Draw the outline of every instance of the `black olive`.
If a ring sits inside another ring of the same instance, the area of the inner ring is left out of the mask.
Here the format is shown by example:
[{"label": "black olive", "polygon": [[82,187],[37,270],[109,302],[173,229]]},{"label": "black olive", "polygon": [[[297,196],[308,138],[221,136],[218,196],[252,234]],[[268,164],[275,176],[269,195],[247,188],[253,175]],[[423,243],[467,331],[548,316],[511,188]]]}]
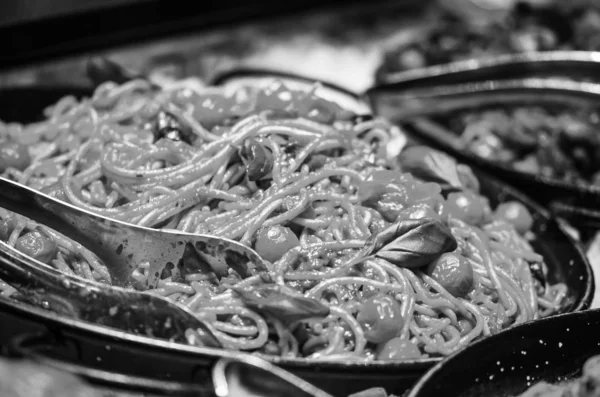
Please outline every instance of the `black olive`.
[{"label": "black olive", "polygon": [[530,263],[529,266],[531,273],[533,278],[539,282],[542,286],[546,285],[546,277],[543,271],[542,267],[540,263]]},{"label": "black olive", "polygon": [[238,153],[245,166],[247,176],[250,181],[256,181],[266,176],[272,171],[273,165],[273,159],[272,152],[254,139],[248,138],[243,144]]},{"label": "black olive", "polygon": [[161,139],[169,139],[175,141],[182,141],[189,144],[192,144],[193,133],[189,129],[184,127],[173,115],[165,111],[162,111],[158,114],[155,131],[154,129],[155,142]]}]

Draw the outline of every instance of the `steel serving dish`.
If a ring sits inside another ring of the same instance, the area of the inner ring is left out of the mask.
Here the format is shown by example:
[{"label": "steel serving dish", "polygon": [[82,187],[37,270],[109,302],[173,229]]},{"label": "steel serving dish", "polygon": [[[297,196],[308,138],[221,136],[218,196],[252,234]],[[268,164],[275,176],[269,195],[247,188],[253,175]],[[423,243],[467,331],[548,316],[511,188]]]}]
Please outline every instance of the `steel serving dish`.
[{"label": "steel serving dish", "polygon": [[[76,321],[5,299],[0,299],[0,342],[6,346],[29,346],[16,350],[50,358],[58,357],[66,362],[94,370],[99,370],[137,377],[195,385],[200,385],[215,361],[223,357],[237,357],[244,354],[171,343],[122,333],[111,329]],[[536,236],[532,244],[544,257],[549,268],[550,282],[565,282],[569,289],[569,299],[562,312],[580,311],[588,308],[593,297],[594,285],[592,270],[580,246],[572,239],[563,226],[544,209],[508,185],[478,171],[482,193],[489,198],[492,206],[506,200],[517,200],[525,204],[534,216],[534,229]],[[301,359],[272,358],[270,361],[310,382],[335,396],[343,396],[371,387],[385,387],[389,393],[401,394],[408,388],[429,368],[439,362],[441,358],[389,363],[323,362],[311,362]],[[83,96],[90,93],[87,89],[72,87],[31,87],[0,90],[0,120],[28,122],[38,120],[43,109],[65,95]]]}]

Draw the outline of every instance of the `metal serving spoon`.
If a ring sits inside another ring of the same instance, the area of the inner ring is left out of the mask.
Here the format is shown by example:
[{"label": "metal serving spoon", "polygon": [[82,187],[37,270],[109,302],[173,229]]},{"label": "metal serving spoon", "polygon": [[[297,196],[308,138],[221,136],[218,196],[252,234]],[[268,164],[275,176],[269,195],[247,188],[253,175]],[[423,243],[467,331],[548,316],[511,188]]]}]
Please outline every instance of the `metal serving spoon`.
[{"label": "metal serving spoon", "polygon": [[[97,255],[105,264],[112,279],[112,284],[118,286],[129,286],[135,283],[131,273],[139,264],[148,261],[150,265],[149,287],[156,286],[163,270],[169,264],[176,267],[183,262],[183,258],[192,255],[196,262],[219,275],[225,275],[230,267],[244,278],[266,269],[265,264],[257,253],[238,242],[207,235],[197,235],[179,232],[158,230],[136,226],[97,215],[61,201],[12,181],[0,177],[0,207],[22,215],[51,228],[74,240]],[[73,317],[140,334],[182,341],[187,328],[200,329],[207,338],[204,344],[215,346],[219,345],[206,326],[190,312],[165,299],[128,289],[118,288],[65,275],[3,244],[0,247],[0,273],[3,280],[16,287],[31,300],[41,303],[45,298],[51,305],[58,306]]]}]

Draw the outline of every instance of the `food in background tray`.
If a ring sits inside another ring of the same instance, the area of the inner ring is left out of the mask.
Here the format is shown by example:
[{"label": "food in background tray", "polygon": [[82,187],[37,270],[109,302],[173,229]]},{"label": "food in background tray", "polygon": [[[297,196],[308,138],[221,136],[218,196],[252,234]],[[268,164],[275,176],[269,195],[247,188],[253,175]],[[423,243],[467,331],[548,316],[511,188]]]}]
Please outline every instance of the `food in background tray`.
[{"label": "food in background tray", "polygon": [[572,183],[600,184],[600,141],[597,131],[600,122],[596,112],[582,109],[574,110],[545,108],[530,106],[525,107],[497,108],[464,111],[454,115],[441,117],[435,127],[448,126],[448,133],[460,135],[459,146],[484,159],[502,164],[520,171]]},{"label": "food in background tray", "polygon": [[504,19],[489,24],[479,25],[452,14],[444,14],[424,36],[418,36],[417,41],[404,44],[396,48],[390,48],[386,53],[379,73],[398,71],[478,57],[519,52],[561,50],[580,50],[595,51],[600,50],[600,5],[596,2],[588,1],[572,2],[554,1],[547,4],[535,4],[525,1],[518,1]]},{"label": "food in background tray", "polygon": [[582,397],[597,397],[600,391],[600,356],[595,356],[588,359],[583,366],[583,373],[580,378],[559,384],[552,384],[545,382],[538,382],[519,397]]},{"label": "food in background tray", "polygon": [[[566,293],[564,284],[549,285],[544,260],[529,244],[533,219],[526,207],[518,202],[506,202],[493,209],[479,191],[479,183],[469,167],[459,164],[445,154],[420,146],[401,147],[405,141],[399,130],[384,120],[352,113],[319,96],[319,84],[307,90],[291,90],[278,80],[264,87],[245,87],[230,95],[218,88],[194,89],[182,86],[159,90],[144,81],[137,80],[121,85],[105,83],[88,99],[64,98],[46,111],[46,120],[31,124],[1,124],[0,131],[1,146],[13,148],[3,152],[2,175],[92,212],[137,225],[209,234],[239,241],[255,249],[268,263],[269,270],[244,279],[231,268],[219,272],[203,264],[192,251],[179,265],[165,268],[157,289],[149,290],[188,307],[211,325],[216,336],[226,348],[291,358],[304,357],[313,360],[409,360],[449,354],[475,339],[527,321],[557,312]],[[81,255],[68,255],[47,231],[25,226],[5,213],[2,224],[10,245],[51,265],[99,282],[108,282],[102,271]],[[139,283],[130,287],[144,289],[149,264],[140,262],[134,274]]]}]

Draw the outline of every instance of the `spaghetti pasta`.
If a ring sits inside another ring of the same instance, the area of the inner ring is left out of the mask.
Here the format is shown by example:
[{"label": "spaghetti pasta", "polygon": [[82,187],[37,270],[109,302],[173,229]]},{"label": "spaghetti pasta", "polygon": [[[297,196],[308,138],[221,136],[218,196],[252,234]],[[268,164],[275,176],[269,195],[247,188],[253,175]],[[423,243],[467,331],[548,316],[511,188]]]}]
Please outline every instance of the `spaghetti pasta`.
[{"label": "spaghetti pasta", "polygon": [[[0,124],[0,143],[13,149],[0,163],[2,175],[90,211],[133,224],[212,235],[237,240],[255,249],[267,262],[268,274],[254,274],[247,278],[230,269],[221,274],[194,262],[193,254],[182,267],[166,266],[157,288],[148,290],[184,305],[211,324],[216,336],[228,348],[291,358],[361,360],[402,360],[449,354],[474,339],[558,311],[564,294],[564,286],[547,284],[543,258],[535,253],[525,237],[531,228],[530,215],[520,203],[505,203],[494,212],[478,191],[478,183],[469,169],[430,149],[409,146],[398,156],[404,137],[398,129],[382,120],[356,115],[319,96],[318,84],[308,91],[291,90],[278,81],[264,88],[244,88],[231,95],[210,89],[203,93],[186,87],[158,90],[142,80],[118,85],[109,83],[99,86],[92,97],[79,101],[67,97],[46,111],[46,120],[29,125]],[[92,253],[48,229],[2,210],[0,214],[0,237],[12,246],[64,272],[100,282],[110,283],[108,272]],[[141,289],[148,277],[148,263],[141,263],[133,273]],[[16,291],[0,282],[3,297]],[[22,243],[32,238],[41,249]]]}]

